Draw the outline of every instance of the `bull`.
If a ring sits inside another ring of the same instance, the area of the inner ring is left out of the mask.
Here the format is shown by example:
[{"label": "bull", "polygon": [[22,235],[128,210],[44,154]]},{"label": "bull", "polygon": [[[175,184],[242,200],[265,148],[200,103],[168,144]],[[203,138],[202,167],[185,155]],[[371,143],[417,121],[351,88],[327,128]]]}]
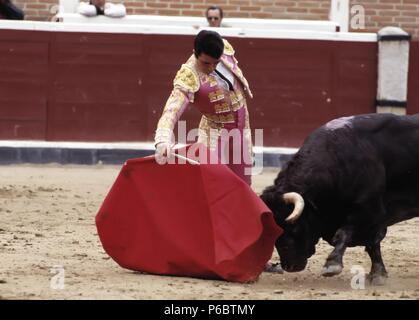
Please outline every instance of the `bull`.
[{"label": "bull", "polygon": [[387,227],[402,221],[419,216],[419,115],[401,116],[390,114],[367,114],[336,119],[315,130],[307,137],[302,146],[277,176],[273,185],[266,188],[261,194],[261,198],[273,212],[276,223],[284,229],[284,233],[275,244],[280,259],[281,267],[288,272],[298,272],[305,268],[308,260],[315,252],[315,246],[321,237],[335,248],[327,257],[322,272],[322,276],[332,276],[341,273],[343,268],[343,256],[347,247],[364,246],[371,260],[371,270],[368,277],[372,284],[378,285],[383,284],[388,275],[381,254],[381,242],[387,233]]}]

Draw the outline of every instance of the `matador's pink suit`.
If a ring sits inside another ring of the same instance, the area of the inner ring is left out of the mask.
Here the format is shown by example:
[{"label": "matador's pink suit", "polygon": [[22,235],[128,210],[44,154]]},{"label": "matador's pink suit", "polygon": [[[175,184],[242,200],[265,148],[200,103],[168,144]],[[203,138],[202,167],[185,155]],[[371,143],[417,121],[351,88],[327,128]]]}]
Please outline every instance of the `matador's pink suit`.
[{"label": "matador's pink suit", "polygon": [[222,161],[228,160],[227,165],[241,178],[250,185],[251,181],[250,170],[252,166],[252,158],[251,154],[252,146],[248,112],[245,95],[252,96],[248,83],[242,73],[234,56],[234,48],[224,39],[224,51],[220,59],[222,66],[217,66],[217,70],[221,67],[230,77],[233,87],[229,89],[227,82],[221,78],[214,71],[207,75],[199,70],[196,58],[193,54],[177,73],[174,82],[174,88],[165,106],[157,127],[155,138],[155,144],[162,142],[170,143],[174,126],[188,105],[191,104],[203,114],[199,126],[199,134],[198,141],[217,153]]}]

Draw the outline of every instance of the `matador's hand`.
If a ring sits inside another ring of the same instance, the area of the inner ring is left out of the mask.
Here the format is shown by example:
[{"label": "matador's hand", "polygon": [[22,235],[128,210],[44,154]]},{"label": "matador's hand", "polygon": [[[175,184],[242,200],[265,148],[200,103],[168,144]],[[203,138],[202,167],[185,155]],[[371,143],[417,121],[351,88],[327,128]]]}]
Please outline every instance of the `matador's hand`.
[{"label": "matador's hand", "polygon": [[155,157],[156,158],[156,162],[160,164],[164,164],[167,162],[167,158],[170,157],[172,150],[172,149],[169,143],[161,142],[156,146]]}]

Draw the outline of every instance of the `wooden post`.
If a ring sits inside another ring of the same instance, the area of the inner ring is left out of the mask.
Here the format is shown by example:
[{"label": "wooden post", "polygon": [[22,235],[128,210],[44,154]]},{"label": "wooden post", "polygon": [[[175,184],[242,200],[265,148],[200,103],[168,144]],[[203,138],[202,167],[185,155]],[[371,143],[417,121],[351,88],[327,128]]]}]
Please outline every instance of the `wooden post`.
[{"label": "wooden post", "polygon": [[377,113],[393,113],[402,115],[406,115],[407,99],[408,77],[409,55],[409,51],[411,35],[399,28],[395,27],[385,27],[378,32],[378,76],[377,99],[376,108],[377,106]]}]

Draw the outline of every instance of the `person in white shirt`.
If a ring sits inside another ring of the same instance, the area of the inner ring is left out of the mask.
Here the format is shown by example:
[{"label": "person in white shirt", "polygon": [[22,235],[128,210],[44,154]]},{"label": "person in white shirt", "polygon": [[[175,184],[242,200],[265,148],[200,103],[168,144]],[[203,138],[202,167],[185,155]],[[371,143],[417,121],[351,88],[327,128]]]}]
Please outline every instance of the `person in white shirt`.
[{"label": "person in white shirt", "polygon": [[104,15],[109,17],[116,18],[124,17],[126,14],[126,7],[122,4],[115,4],[108,2],[104,0],[91,0],[88,2],[80,2],[77,11],[78,13],[88,17],[91,17],[99,15]]}]

